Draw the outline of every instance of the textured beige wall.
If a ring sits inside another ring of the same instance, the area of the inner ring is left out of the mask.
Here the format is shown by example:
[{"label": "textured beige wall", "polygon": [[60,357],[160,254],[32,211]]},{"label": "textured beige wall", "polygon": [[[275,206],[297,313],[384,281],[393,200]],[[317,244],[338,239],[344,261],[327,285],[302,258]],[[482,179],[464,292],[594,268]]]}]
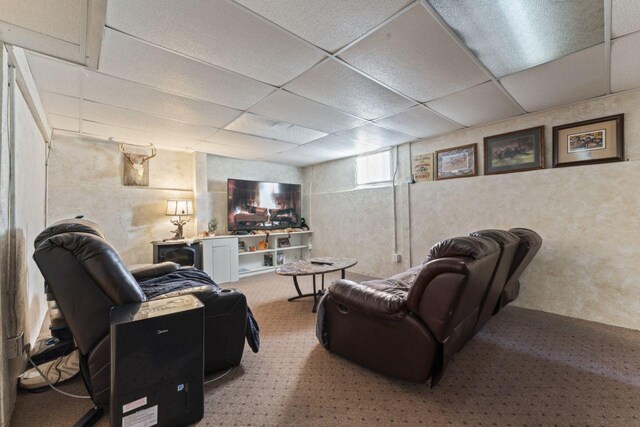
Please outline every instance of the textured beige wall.
[{"label": "textured beige wall", "polygon": [[[452,133],[411,144],[412,155],[465,144],[479,143],[479,171],[483,170],[483,137],[545,124],[547,169],[503,175],[485,176],[397,186],[397,200],[399,247],[405,259],[401,265],[389,261],[393,250],[389,233],[393,226],[391,215],[382,215],[392,206],[391,191],[386,189],[345,191],[354,189],[354,159],[346,159],[306,168],[305,175],[311,177],[311,216],[316,234],[314,238],[316,256],[332,253],[349,254],[361,261],[354,271],[386,277],[407,266],[410,251],[412,266],[421,261],[431,245],[442,239],[484,228],[530,227],[542,235],[544,241],[542,249],[522,278],[521,294],[515,305],[627,327],[640,329],[639,308],[640,245],[640,193],[637,188],[640,170],[640,91],[633,91]],[[565,168],[551,168],[552,126],[619,113],[625,113],[625,145],[627,162]],[[408,175],[410,160],[408,145],[399,148],[400,169],[399,179]],[[351,224],[345,227],[324,219],[340,211],[340,223]]]},{"label": "textured beige wall", "polygon": [[15,127],[15,215],[14,219],[16,254],[16,278],[18,285],[19,317],[24,323],[25,341],[34,344],[39,334],[47,309],[46,297],[44,293],[44,280],[33,258],[34,249],[33,242],[45,226],[46,173],[45,168],[46,144],[20,91],[16,90],[14,103]]},{"label": "textured beige wall", "polygon": [[[45,227],[45,153],[46,145],[26,102],[16,83],[9,84],[6,52],[0,42],[1,75],[0,102],[0,258],[4,262],[0,272],[0,324],[2,331],[0,335],[0,425],[9,425],[10,414],[16,397],[17,378],[26,365],[26,357],[6,359],[6,339],[23,331],[25,343],[35,343],[47,308],[43,287],[44,282],[32,258],[34,237]],[[9,111],[13,113],[12,138],[9,131],[10,120]]]},{"label": "textured beige wall", "polygon": [[[227,180],[231,178],[261,181],[266,181],[299,184],[303,184],[303,170],[298,167],[266,162],[241,160],[212,155],[206,155],[198,153],[199,158],[196,164],[198,168],[195,173],[199,176],[204,173],[207,178],[207,187],[206,192],[197,188],[196,190],[200,204],[208,209],[207,216],[203,217],[202,209],[198,218],[198,231],[203,231],[207,229],[207,224],[210,219],[215,217],[218,221],[218,233],[225,233],[227,229]],[[303,200],[303,217],[305,212]],[[205,162],[202,156],[206,156],[206,164]],[[202,169],[206,165],[206,170]]]},{"label": "textured beige wall", "polygon": [[[123,164],[125,160],[114,143],[70,136],[54,135],[49,165],[48,223],[82,214],[88,219],[95,221],[104,229],[109,240],[127,264],[151,263],[152,259],[152,241],[172,237],[170,231],[175,228],[164,214],[167,199],[176,198],[194,199],[193,186],[194,155],[189,153],[159,150],[157,156],[150,160],[149,187],[124,186],[122,182]],[[193,236],[195,232],[194,219],[184,227],[185,236]]]}]

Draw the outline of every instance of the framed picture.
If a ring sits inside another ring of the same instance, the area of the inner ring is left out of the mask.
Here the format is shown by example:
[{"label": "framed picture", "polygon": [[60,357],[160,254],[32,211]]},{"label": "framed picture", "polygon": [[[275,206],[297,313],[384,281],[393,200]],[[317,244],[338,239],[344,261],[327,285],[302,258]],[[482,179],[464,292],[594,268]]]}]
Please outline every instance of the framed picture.
[{"label": "framed picture", "polygon": [[278,241],[278,247],[291,247],[289,238],[279,238]]},{"label": "framed picture", "polygon": [[266,266],[273,266],[273,256],[268,254],[263,256],[264,260],[263,265]]},{"label": "framed picture", "polygon": [[473,176],[477,176],[477,144],[471,144],[462,146],[436,151],[435,155],[436,159],[436,180]]},{"label": "framed picture", "polygon": [[484,137],[484,169],[485,175],[507,173],[524,171],[536,169],[543,169],[545,164],[544,149],[544,126],[530,128],[488,137]]},{"label": "framed picture", "polygon": [[238,241],[238,251],[241,252],[246,252],[246,248],[245,243],[244,241]]},{"label": "framed picture", "polygon": [[624,161],[624,114],[611,116],[553,127],[553,167],[559,167],[599,163]]},{"label": "framed picture", "polygon": [[415,182],[433,181],[433,167],[434,153],[427,153],[425,154],[421,154],[414,156],[412,160],[413,178]]}]

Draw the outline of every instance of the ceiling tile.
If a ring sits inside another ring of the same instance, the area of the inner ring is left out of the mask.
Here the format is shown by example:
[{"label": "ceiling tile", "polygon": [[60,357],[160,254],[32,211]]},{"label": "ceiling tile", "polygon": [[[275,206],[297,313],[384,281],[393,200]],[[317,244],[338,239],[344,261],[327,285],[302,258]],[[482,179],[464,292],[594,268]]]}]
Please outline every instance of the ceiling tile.
[{"label": "ceiling tile", "polygon": [[82,123],[82,134],[87,134],[107,139],[112,138],[118,142],[134,142],[136,141],[178,148],[191,148],[199,143],[200,141],[183,138],[160,133],[154,133],[106,124],[83,120]]},{"label": "ceiling tile", "polygon": [[64,95],[44,91],[40,90],[39,94],[45,110],[48,113],[64,116],[79,118],[80,116],[80,106],[81,102],[80,99]]},{"label": "ceiling tile", "polygon": [[356,117],[325,105],[283,90],[277,90],[249,109],[249,111],[273,119],[280,120],[328,133],[331,133],[350,128],[363,124],[365,120]]},{"label": "ceiling tile", "polygon": [[346,157],[353,156],[367,152],[375,151],[378,147],[347,138],[334,135],[329,135],[325,137],[299,147],[295,149],[296,153],[309,157],[313,157],[319,162]]},{"label": "ceiling tile", "polygon": [[602,44],[572,54],[548,63],[504,77],[500,81],[504,87],[526,111],[537,111],[553,107],[564,105],[602,95],[605,93],[605,64],[604,45]]},{"label": "ceiling tile", "polygon": [[154,46],[105,27],[99,70],[107,74],[152,86],[169,92],[244,110],[253,105],[275,89],[268,85],[223,69],[205,64]]},{"label": "ceiling tile", "polygon": [[249,160],[256,160],[265,155],[260,152],[245,149],[241,147],[237,147],[211,142],[200,142],[192,148],[196,151],[227,157]]},{"label": "ceiling tile", "polygon": [[432,109],[464,126],[472,126],[504,119],[522,114],[521,110],[500,90],[494,82],[488,82],[482,84],[428,103],[427,106]]},{"label": "ceiling tile", "polygon": [[301,167],[308,166],[312,164],[319,163],[316,159],[300,155],[296,153],[297,149],[292,149],[283,152],[261,158],[260,160],[264,161],[284,164],[288,165]]},{"label": "ceiling tile", "polygon": [[70,117],[53,114],[47,114],[47,118],[50,124],[53,129],[63,130],[75,132],[79,132],[80,121],[78,118],[74,118]]},{"label": "ceiling tile", "polygon": [[239,3],[310,42],[329,52],[334,52],[351,42],[377,25],[381,23],[412,2],[412,0],[351,0],[347,2],[340,0],[281,0],[275,2],[271,0],[235,0]]},{"label": "ceiling tile", "polygon": [[365,119],[372,119],[397,112],[416,104],[415,103],[374,82],[335,60],[329,60],[316,66],[292,82],[285,86],[287,90],[346,112]]},{"label": "ceiling tile", "polygon": [[107,12],[107,26],[155,44],[220,67],[278,86],[283,84],[305,71],[325,57],[323,53],[285,32],[250,14],[229,2],[222,0],[199,1],[191,0],[177,2],[173,0],[109,0]]},{"label": "ceiling tile", "polygon": [[84,119],[91,121],[145,131],[155,133],[164,133],[190,139],[199,140],[206,138],[215,132],[214,128],[205,127],[153,116],[121,108],[93,102],[84,101],[82,114]]},{"label": "ceiling tile", "polygon": [[83,13],[82,2],[77,0],[59,0],[53,1],[31,0],[1,0],[0,5],[0,20],[61,40],[78,45],[82,42],[83,34],[83,22],[87,18]]},{"label": "ceiling tile", "polygon": [[78,98],[82,96],[81,91],[84,72],[82,68],[57,60],[46,57],[41,55],[28,52],[27,57],[34,79],[39,90],[62,94]]},{"label": "ceiling tile", "polygon": [[614,40],[613,39],[611,49],[611,91],[616,92],[640,87],[640,31]]},{"label": "ceiling tile", "polygon": [[208,102],[176,95],[147,86],[96,72],[87,72],[87,77],[85,81],[84,94],[86,100],[107,104],[186,122],[214,127],[223,127],[239,115],[241,111]]},{"label": "ceiling tile", "polygon": [[402,133],[381,127],[374,124],[369,123],[355,128],[339,132],[336,135],[340,137],[348,138],[377,148],[396,145],[413,140],[416,138]]},{"label": "ceiling tile", "polygon": [[488,80],[488,76],[448,34],[436,20],[421,5],[417,5],[346,50],[340,57],[352,65],[391,87],[419,101],[424,102],[468,88]]},{"label": "ceiling tile", "polygon": [[637,0],[612,0],[612,38],[616,38],[635,32],[640,31],[640,2]]},{"label": "ceiling tile", "polygon": [[529,68],[604,42],[604,13],[602,0],[557,1],[541,0],[494,0],[490,1],[462,0],[454,2],[447,0],[427,0],[446,22],[496,77],[499,77]]},{"label": "ceiling tile", "polygon": [[225,130],[220,130],[205,140],[209,142],[237,147],[249,151],[255,151],[256,153],[260,153],[264,156],[287,150],[296,147],[295,144],[239,133]]},{"label": "ceiling tile", "polygon": [[418,105],[397,114],[382,119],[376,120],[376,123],[392,129],[397,130],[406,134],[421,138],[429,137],[462,128],[460,125],[440,116],[422,105]]},{"label": "ceiling tile", "polygon": [[317,131],[288,123],[267,118],[251,113],[244,113],[234,121],[224,128],[228,130],[289,142],[296,144],[304,144],[327,135],[326,133]]}]

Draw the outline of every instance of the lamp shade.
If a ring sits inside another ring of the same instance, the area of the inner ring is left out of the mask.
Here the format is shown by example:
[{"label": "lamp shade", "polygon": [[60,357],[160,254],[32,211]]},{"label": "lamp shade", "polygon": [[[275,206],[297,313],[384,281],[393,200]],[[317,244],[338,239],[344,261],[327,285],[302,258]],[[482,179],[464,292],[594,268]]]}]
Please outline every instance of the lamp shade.
[{"label": "lamp shade", "polygon": [[166,215],[171,216],[186,216],[193,215],[193,204],[192,200],[184,199],[172,199],[167,201]]}]

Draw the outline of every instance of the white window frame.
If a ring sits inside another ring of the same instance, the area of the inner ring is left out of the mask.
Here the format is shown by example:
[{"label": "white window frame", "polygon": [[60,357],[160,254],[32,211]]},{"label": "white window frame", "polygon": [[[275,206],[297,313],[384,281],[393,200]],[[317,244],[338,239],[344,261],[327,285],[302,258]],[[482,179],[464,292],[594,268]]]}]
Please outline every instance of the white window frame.
[{"label": "white window frame", "polygon": [[[364,154],[356,157],[356,169],[355,173],[356,187],[358,188],[365,187],[378,186],[393,185],[394,164],[394,149],[385,149],[385,150]],[[364,159],[373,157],[382,154],[388,154],[389,158],[389,175],[388,179],[381,180],[360,182],[360,173],[361,163]]]}]

